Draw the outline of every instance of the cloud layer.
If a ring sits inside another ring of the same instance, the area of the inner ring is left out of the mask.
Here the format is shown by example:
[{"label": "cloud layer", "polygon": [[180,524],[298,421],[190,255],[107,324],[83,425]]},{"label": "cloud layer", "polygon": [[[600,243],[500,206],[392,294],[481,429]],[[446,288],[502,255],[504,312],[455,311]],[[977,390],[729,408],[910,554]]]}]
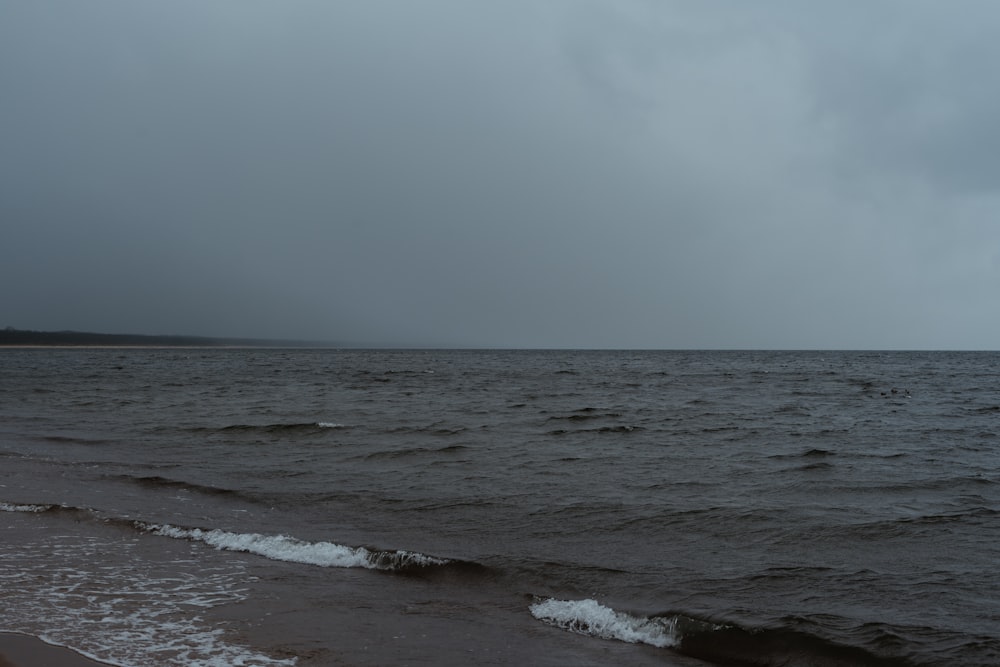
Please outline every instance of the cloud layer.
[{"label": "cloud layer", "polygon": [[989,84],[1000,14],[991,2],[964,1],[956,5],[898,0],[816,6],[789,2],[393,2],[10,2],[0,9],[0,225],[0,311],[12,327],[313,338],[380,344],[571,347],[994,348],[1000,325],[999,97]]}]

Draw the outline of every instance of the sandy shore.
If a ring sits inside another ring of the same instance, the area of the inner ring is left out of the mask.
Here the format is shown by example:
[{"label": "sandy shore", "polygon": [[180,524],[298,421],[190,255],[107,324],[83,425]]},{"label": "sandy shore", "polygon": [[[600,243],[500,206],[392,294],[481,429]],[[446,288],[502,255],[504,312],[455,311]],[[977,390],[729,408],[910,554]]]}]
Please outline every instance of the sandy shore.
[{"label": "sandy shore", "polygon": [[50,645],[35,637],[27,635],[0,632],[0,667],[37,667],[41,666],[50,667],[108,667],[105,663],[97,662],[66,648]]}]

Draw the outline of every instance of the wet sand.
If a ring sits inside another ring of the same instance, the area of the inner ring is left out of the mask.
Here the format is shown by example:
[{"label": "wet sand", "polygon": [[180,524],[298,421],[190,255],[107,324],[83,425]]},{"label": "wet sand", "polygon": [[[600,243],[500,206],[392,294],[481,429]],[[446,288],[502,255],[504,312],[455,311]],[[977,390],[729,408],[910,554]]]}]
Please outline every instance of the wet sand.
[{"label": "wet sand", "polygon": [[48,644],[35,637],[27,635],[0,632],[0,667],[38,667],[43,665],[47,667],[108,667],[106,663],[97,662],[69,649]]}]

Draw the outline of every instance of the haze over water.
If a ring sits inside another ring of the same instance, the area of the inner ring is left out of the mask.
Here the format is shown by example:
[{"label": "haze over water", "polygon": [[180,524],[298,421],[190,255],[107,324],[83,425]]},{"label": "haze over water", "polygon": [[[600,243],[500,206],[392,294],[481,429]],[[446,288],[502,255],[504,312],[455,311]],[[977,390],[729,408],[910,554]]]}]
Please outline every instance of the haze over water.
[{"label": "haze over water", "polygon": [[365,346],[668,349],[996,349],[1000,316],[1000,153],[996,143],[1000,90],[988,85],[1000,60],[1000,4],[983,0],[796,3],[785,0],[569,0],[478,2],[463,0],[214,1],[39,0],[0,2],[0,286],[0,327],[322,341]]}]

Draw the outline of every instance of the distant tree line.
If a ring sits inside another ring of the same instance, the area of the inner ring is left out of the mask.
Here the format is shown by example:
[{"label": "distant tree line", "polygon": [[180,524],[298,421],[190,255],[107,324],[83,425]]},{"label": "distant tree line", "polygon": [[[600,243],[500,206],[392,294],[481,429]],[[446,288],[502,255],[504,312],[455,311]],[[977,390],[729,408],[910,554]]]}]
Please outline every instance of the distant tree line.
[{"label": "distant tree line", "polygon": [[70,331],[44,331],[20,330],[9,326],[0,331],[0,346],[149,346],[153,347],[228,346],[307,346],[311,344],[297,341],[283,341],[252,339],[235,339],[189,336],[125,334],[113,334]]}]

